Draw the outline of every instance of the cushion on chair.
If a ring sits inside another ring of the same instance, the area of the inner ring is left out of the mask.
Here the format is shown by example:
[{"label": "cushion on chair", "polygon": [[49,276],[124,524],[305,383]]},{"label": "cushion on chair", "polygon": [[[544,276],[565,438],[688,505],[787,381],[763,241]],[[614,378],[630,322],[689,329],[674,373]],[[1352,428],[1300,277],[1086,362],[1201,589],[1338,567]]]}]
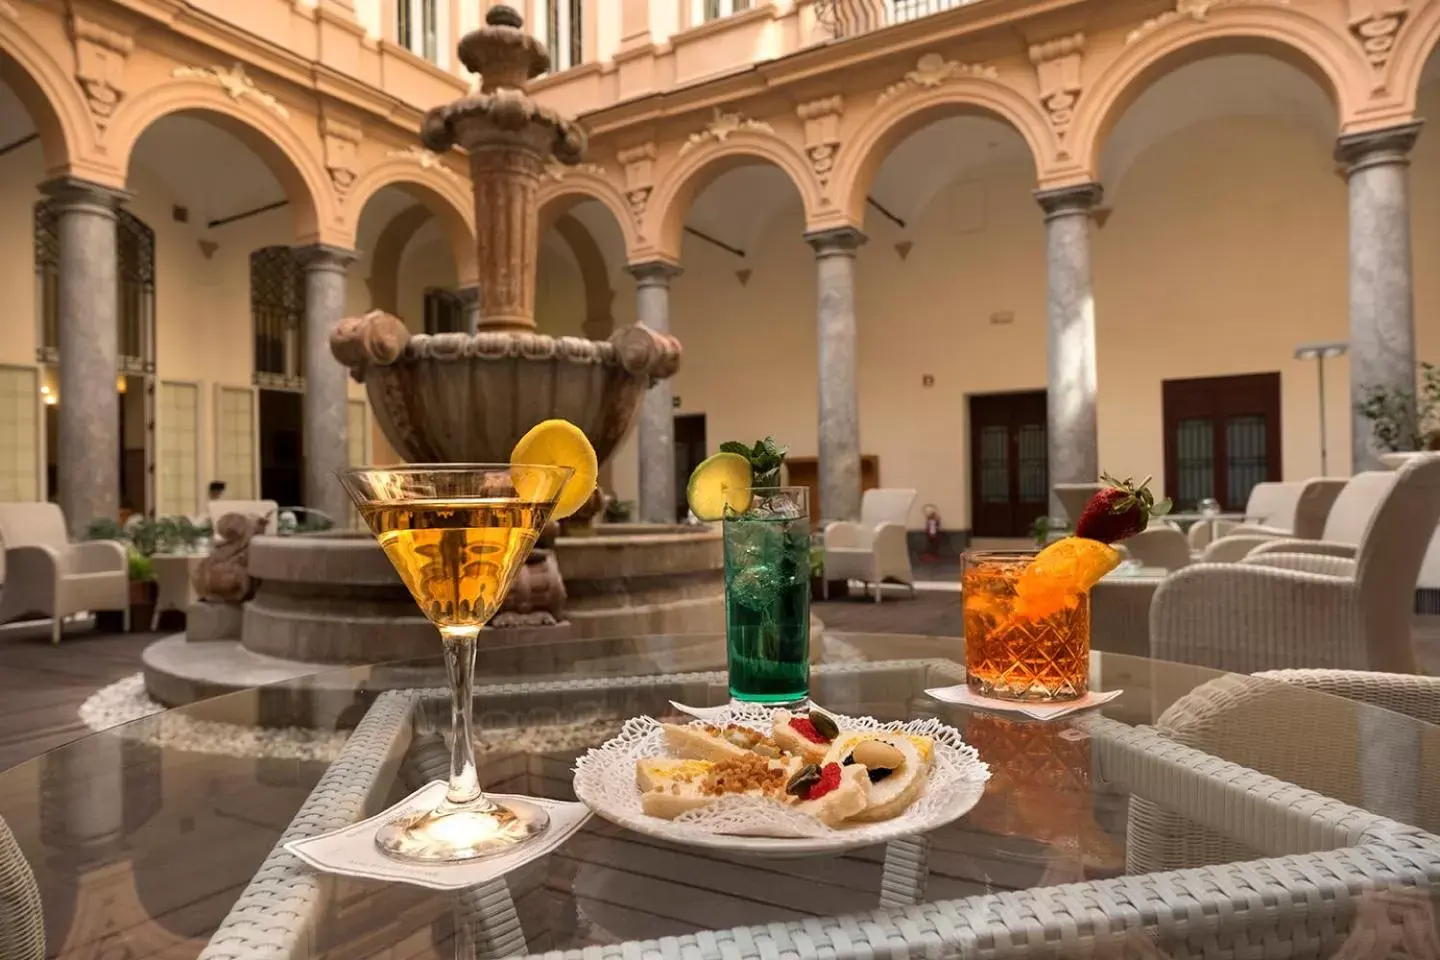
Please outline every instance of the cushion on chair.
[{"label": "cushion on chair", "polygon": [[29,546],[49,546],[59,549],[64,547],[69,539],[64,516],[58,504],[47,502],[10,502],[0,504],[0,543],[6,548]]}]

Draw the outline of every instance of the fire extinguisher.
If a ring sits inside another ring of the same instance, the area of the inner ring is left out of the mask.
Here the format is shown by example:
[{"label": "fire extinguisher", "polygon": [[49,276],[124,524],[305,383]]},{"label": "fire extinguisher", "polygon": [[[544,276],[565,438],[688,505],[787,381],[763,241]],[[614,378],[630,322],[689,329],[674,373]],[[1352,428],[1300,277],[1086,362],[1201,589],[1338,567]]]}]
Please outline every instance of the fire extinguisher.
[{"label": "fire extinguisher", "polygon": [[926,548],[921,558],[924,562],[937,562],[940,556],[942,519],[935,504],[926,504],[924,508],[924,529],[926,540]]}]

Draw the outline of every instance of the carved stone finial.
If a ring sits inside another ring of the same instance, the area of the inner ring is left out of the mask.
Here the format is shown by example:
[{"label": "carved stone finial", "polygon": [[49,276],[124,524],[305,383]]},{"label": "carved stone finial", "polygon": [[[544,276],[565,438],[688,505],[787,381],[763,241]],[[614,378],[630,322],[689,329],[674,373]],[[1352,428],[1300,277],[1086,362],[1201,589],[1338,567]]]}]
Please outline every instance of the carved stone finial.
[{"label": "carved stone finial", "polygon": [[226,603],[241,603],[253,597],[259,581],[248,574],[248,546],[254,537],[264,532],[268,522],[267,518],[231,512],[220,517],[215,526],[215,533],[219,541],[196,568],[193,577],[193,585],[202,600]]}]

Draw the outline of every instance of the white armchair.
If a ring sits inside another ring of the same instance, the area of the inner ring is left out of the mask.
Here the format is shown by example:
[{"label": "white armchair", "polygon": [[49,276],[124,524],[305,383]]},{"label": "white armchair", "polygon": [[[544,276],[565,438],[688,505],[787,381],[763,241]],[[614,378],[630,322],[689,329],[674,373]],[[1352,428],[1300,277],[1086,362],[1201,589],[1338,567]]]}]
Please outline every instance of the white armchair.
[{"label": "white armchair", "polygon": [[860,522],[838,521],[828,524],[823,533],[825,580],[861,580],[866,586],[875,583],[875,603],[881,602],[881,585],[886,579],[905,583],[914,593],[914,581],[907,544],[907,519],[918,492],[913,489],[871,489],[863,495]]},{"label": "white armchair", "polygon": [[[1280,526],[1240,525],[1208,545],[1200,557],[1205,562],[1238,562],[1262,545],[1278,541],[1293,543],[1299,540],[1345,545],[1353,553],[1376,510],[1395,482],[1396,474],[1390,470],[1358,473],[1347,481],[1331,480],[1314,480],[1307,482],[1297,498],[1292,530]],[[1277,523],[1283,523],[1283,518],[1277,517]]]},{"label": "white armchair", "polygon": [[1439,455],[1411,461],[1398,471],[1356,545],[1323,541],[1276,541],[1258,547],[1242,564],[1195,564],[1170,576],[1158,589],[1150,611],[1151,656],[1155,658],[1195,664],[1235,672],[1310,667],[1415,673],[1416,665],[1411,629],[1415,585],[1430,538],[1440,519],[1440,459]]},{"label": "white armchair", "polygon": [[5,554],[5,581],[0,596],[0,624],[36,613],[52,618],[52,643],[59,643],[64,618],[85,611],[120,610],[129,629],[129,578],[125,548],[116,541],[69,542],[65,520],[58,505],[51,503],[10,503],[0,503],[0,538]]}]

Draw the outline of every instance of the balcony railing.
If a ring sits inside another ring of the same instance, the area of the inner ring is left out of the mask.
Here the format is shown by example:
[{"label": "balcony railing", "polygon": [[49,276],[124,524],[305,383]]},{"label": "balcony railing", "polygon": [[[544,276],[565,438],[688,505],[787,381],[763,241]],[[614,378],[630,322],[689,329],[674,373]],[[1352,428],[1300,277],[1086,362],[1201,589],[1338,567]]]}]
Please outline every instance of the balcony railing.
[{"label": "balcony railing", "polygon": [[940,12],[980,1],[976,0],[817,0],[814,7],[817,18],[832,31],[832,35],[837,39],[855,36],[887,26],[917,20]]}]

